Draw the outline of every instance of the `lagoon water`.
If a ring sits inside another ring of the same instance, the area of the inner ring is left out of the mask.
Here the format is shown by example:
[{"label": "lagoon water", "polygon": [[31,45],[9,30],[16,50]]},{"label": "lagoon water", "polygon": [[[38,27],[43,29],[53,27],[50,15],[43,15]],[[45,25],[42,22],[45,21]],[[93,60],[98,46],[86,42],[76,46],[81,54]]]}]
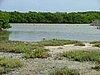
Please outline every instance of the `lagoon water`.
[{"label": "lagoon water", "polygon": [[96,27],[90,26],[88,25],[90,24],[24,24],[20,23],[22,24],[16,24],[14,23],[10,25],[13,27],[8,30],[12,32],[10,33],[9,37],[9,40],[21,41],[25,41],[34,42],[43,40],[43,38],[48,39],[46,40],[51,39],[60,39],[73,40],[88,41],[96,41],[100,40],[100,30],[96,29]]}]

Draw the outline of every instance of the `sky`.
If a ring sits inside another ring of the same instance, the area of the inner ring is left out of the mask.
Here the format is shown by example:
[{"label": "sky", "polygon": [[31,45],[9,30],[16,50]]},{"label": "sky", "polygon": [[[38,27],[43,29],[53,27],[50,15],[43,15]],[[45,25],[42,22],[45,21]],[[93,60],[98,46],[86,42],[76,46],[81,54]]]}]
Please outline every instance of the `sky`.
[{"label": "sky", "polygon": [[0,0],[0,10],[5,11],[17,11],[26,12],[30,11],[43,12],[75,12],[90,11],[100,11],[100,0]]}]

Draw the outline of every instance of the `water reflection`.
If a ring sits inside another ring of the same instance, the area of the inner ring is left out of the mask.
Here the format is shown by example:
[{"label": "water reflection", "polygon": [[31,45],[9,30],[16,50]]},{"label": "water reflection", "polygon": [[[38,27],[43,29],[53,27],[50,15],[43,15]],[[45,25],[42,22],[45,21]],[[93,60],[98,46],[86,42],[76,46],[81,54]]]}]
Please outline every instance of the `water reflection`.
[{"label": "water reflection", "polygon": [[9,31],[0,31],[0,41],[5,41],[9,40],[9,35],[12,33]]}]

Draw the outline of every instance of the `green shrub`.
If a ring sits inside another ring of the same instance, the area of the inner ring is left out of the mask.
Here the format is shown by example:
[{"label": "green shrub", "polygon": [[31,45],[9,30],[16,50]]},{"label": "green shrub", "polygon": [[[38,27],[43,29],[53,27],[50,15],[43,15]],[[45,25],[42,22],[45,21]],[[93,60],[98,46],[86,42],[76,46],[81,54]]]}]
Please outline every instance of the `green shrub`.
[{"label": "green shrub", "polygon": [[55,71],[48,74],[49,75],[80,75],[77,71],[73,69],[69,69],[66,67],[62,68],[58,68],[54,70]]},{"label": "green shrub", "polygon": [[38,48],[43,48],[43,46],[57,46],[69,44],[84,45],[82,43],[78,41],[64,40],[58,40],[54,39],[56,40],[47,40],[35,43],[24,42],[12,41],[0,41],[0,52],[7,52],[20,53],[25,53],[30,52]]},{"label": "green shrub", "polygon": [[96,43],[92,46],[99,47],[100,47],[100,43]]},{"label": "green shrub", "polygon": [[2,66],[8,68],[14,68],[23,66],[23,64],[17,60],[5,59],[4,59],[0,61],[0,66]]},{"label": "green shrub", "polygon": [[31,52],[25,53],[24,57],[27,58],[47,58],[49,55],[47,51],[49,50],[47,50],[42,48],[39,48],[35,49],[35,50]]},{"label": "green shrub", "polygon": [[55,39],[51,40],[47,40],[39,42],[37,43],[40,44],[44,46],[60,46],[70,44],[82,43],[81,42],[73,40],[60,40]]},{"label": "green shrub", "polygon": [[90,44],[100,43],[100,41],[92,41],[94,42],[90,42]]},{"label": "green shrub", "polygon": [[0,41],[0,51],[3,52],[8,52],[19,53],[23,53],[28,52],[37,48],[38,47],[43,47],[37,44],[33,44],[28,42],[23,42],[9,41]]},{"label": "green shrub", "polygon": [[85,46],[85,44],[81,42],[77,42],[76,44],[75,42],[75,46]]},{"label": "green shrub", "polygon": [[0,75],[5,72],[5,68],[4,67],[0,67]]},{"label": "green shrub", "polygon": [[0,74],[8,72],[12,69],[16,68],[21,67],[24,65],[23,63],[17,60],[4,58],[0,58]]},{"label": "green shrub", "polygon": [[47,51],[49,50],[44,49],[42,45],[37,43],[21,42],[13,41],[0,41],[0,51],[3,52],[7,52],[20,53],[25,53],[24,57],[27,58],[44,58],[48,57],[48,52]]},{"label": "green shrub", "polygon": [[68,57],[66,58],[72,59],[76,61],[95,61],[99,63],[100,63],[100,51],[73,51],[69,52],[65,52],[61,55],[64,57]]},{"label": "green shrub", "polygon": [[94,47],[100,47],[100,41],[92,41],[94,42],[90,42],[91,45],[92,43]]}]

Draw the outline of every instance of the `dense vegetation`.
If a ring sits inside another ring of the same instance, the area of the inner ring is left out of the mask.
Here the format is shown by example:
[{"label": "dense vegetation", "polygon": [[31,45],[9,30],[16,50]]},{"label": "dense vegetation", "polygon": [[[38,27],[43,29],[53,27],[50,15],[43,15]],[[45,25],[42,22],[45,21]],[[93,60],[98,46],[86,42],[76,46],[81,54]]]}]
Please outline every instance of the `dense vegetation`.
[{"label": "dense vegetation", "polygon": [[58,12],[54,13],[46,12],[34,12],[24,13],[14,12],[10,12],[11,16],[10,21],[12,23],[74,23],[72,24],[79,23],[79,24],[86,23],[90,23],[94,20],[96,19],[100,19],[100,12],[83,12],[73,13],[75,12],[71,13],[64,13]]},{"label": "dense vegetation", "polygon": [[100,20],[100,12],[76,12],[78,13],[74,12],[69,13],[65,12],[58,12],[54,13],[48,12],[29,12],[23,13],[25,12],[21,13],[23,12],[15,12],[17,11],[13,12],[2,12],[1,10],[0,15],[0,32],[3,28],[4,29],[12,27],[9,25],[9,21],[11,23],[64,23],[75,24],[79,23],[77,24],[86,24],[90,23],[95,20],[98,19]]},{"label": "dense vegetation", "polygon": [[52,72],[47,75],[80,75],[76,70],[67,68],[68,67],[64,67],[62,68],[57,68]]},{"label": "dense vegetation", "polygon": [[70,59],[72,59],[76,61],[94,61],[100,63],[100,51],[73,51],[69,52],[65,52],[61,55]]},{"label": "dense vegetation", "polygon": [[10,71],[15,68],[22,67],[24,64],[21,62],[17,60],[10,59],[6,58],[1,58],[0,56],[0,75],[3,75],[1,74],[6,73]]},{"label": "dense vegetation", "polygon": [[6,29],[11,27],[9,23],[10,15],[9,13],[0,13],[0,31],[2,31],[2,29]]},{"label": "dense vegetation", "polygon": [[[69,13],[65,12],[58,12],[54,13],[48,12],[30,12],[32,11],[28,12],[24,13],[26,12],[22,13],[23,12],[18,12],[14,11],[16,12],[6,12],[9,13],[11,15],[10,18],[10,23],[70,23],[71,25],[71,23],[75,24],[78,23],[79,24],[90,23],[95,20],[98,19],[100,19],[100,12],[94,12],[96,11],[92,12],[94,11],[88,12],[73,12]],[[7,13],[5,12],[0,12],[3,13]]]}]

